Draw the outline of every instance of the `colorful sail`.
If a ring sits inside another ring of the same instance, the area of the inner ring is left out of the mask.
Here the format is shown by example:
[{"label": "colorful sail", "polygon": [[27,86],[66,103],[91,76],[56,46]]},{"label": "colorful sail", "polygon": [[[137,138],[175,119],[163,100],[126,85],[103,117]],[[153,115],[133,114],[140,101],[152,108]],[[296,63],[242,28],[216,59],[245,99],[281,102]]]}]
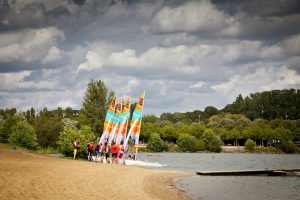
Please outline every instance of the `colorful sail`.
[{"label": "colorful sail", "polygon": [[104,147],[104,143],[108,141],[110,133],[111,133],[112,129],[113,120],[115,111],[115,108],[116,96],[114,96],[111,102],[107,111],[106,117],[105,119],[103,133],[100,139],[99,143],[103,143],[102,144]]},{"label": "colorful sail", "polygon": [[113,122],[112,125],[113,128],[111,132],[110,131],[109,139],[108,143],[110,144],[113,140],[114,142],[116,138],[116,136],[120,127],[120,118],[122,114],[122,110],[123,98],[116,106],[115,113],[114,117],[112,121]]},{"label": "colorful sail", "polygon": [[127,146],[126,146],[128,143],[129,137],[131,137],[133,146],[135,150],[136,151],[137,151],[139,139],[142,118],[144,101],[145,92],[143,92],[139,98],[135,109],[133,113],[131,121],[131,125],[130,130],[126,138],[125,144],[124,144],[126,149]]},{"label": "colorful sail", "polygon": [[124,106],[122,114],[120,117],[120,128],[118,130],[116,139],[116,143],[119,144],[122,142],[124,142],[126,136],[127,130],[127,125],[130,113],[130,107],[132,98],[130,97],[129,97]]}]

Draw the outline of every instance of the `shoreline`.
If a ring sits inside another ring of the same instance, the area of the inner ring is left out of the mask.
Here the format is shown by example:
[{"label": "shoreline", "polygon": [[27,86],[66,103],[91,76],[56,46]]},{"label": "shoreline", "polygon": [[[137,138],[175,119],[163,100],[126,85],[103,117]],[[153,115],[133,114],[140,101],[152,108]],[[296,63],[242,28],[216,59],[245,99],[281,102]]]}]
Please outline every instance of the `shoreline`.
[{"label": "shoreline", "polygon": [[161,199],[165,200],[170,199],[182,199],[191,200],[192,198],[185,192],[176,186],[175,179],[191,175],[189,173],[161,170],[121,165],[86,162],[81,160],[62,159],[8,148],[0,147],[0,177],[3,181],[0,182],[0,188],[2,188],[0,195],[1,199],[23,198],[28,199],[34,198],[39,199],[92,199],[96,198],[105,199]]}]

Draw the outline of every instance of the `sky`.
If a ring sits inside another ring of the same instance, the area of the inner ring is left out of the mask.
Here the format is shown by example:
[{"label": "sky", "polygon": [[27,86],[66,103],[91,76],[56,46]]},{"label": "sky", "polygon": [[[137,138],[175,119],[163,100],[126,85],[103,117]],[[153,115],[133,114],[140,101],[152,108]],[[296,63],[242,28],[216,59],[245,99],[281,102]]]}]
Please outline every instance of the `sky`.
[{"label": "sky", "polygon": [[134,102],[142,92],[146,90],[144,113],[158,115],[167,112],[188,112],[196,110],[203,110],[208,106],[213,106],[219,109],[234,101],[240,93],[244,97],[252,93],[276,89],[300,88],[300,3],[296,0],[236,0],[212,1],[164,0],[151,1],[141,0],[63,0],[0,0],[0,108],[16,108],[23,111],[33,107],[39,110],[46,107],[50,110],[58,107],[80,109],[88,82],[92,79],[101,79],[109,89],[115,91],[118,99],[132,96]]}]

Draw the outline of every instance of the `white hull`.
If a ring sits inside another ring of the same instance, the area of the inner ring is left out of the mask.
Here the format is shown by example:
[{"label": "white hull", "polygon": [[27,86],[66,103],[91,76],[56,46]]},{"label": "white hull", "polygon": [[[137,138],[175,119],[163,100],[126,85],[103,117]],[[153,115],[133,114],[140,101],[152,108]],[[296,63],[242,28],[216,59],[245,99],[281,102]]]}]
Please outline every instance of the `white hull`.
[{"label": "white hull", "polygon": [[166,166],[158,163],[156,163],[146,162],[137,160],[124,160],[124,164],[127,165],[136,166],[151,167],[163,167]]}]

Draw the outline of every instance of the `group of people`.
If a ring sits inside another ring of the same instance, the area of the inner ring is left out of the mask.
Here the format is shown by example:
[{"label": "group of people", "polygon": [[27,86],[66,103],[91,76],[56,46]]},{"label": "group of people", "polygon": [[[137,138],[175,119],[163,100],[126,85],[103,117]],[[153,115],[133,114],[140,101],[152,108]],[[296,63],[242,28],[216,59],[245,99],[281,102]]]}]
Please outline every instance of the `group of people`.
[{"label": "group of people", "polygon": [[[91,161],[101,161],[105,158],[107,163],[118,163],[123,159],[124,151],[124,146],[122,140],[120,144],[116,144],[113,140],[111,144],[107,142],[105,142],[103,146],[100,142],[94,145],[92,141],[91,141],[87,144],[86,148],[88,156],[88,160]],[[76,159],[77,151],[80,146],[78,140],[75,140],[74,145],[73,143],[74,151],[74,157],[72,158]]]}]

